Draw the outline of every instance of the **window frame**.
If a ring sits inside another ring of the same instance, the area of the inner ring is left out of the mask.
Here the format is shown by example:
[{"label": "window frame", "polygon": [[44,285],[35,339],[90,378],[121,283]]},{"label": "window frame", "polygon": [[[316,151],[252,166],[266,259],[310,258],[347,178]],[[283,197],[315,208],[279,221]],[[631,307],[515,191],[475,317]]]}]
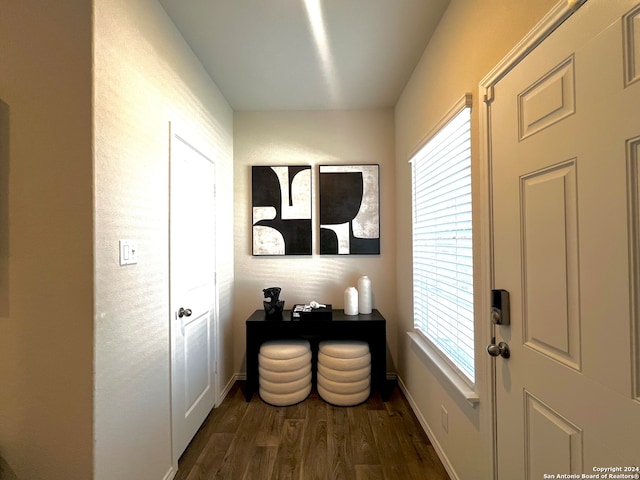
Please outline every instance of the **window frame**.
[{"label": "window frame", "polygon": [[471,191],[473,186],[471,144],[471,121],[472,95],[468,93],[460,99],[421,141],[409,157],[411,168],[412,221],[412,291],[413,295],[412,306],[414,318],[413,323],[413,331],[407,333],[411,338],[446,375],[451,381],[463,394],[470,403],[475,404],[480,400],[475,391],[479,377],[478,365],[476,357],[477,349],[476,312],[477,308],[476,295],[476,277],[474,273],[476,256],[475,233],[472,225],[471,243],[471,280],[470,289],[472,306],[470,327],[472,336],[468,338],[473,350],[471,360],[473,378],[453,361],[445,350],[429,338],[426,332],[419,328],[419,319],[416,318],[415,271],[416,266],[414,249],[416,220],[415,207],[415,173],[416,163],[421,162],[420,154],[430,142],[462,112],[468,109],[468,137],[464,140],[468,142],[468,164],[469,172],[468,176],[469,198],[471,218],[470,223],[473,225],[475,207]]}]

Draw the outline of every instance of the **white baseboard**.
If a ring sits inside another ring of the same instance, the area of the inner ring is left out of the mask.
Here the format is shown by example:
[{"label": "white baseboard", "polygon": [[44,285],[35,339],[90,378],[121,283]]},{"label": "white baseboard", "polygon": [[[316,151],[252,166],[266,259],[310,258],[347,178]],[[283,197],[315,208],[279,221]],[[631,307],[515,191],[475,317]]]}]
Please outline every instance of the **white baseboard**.
[{"label": "white baseboard", "polygon": [[449,460],[438,441],[433,432],[420,411],[416,403],[408,391],[400,376],[397,376],[397,384],[402,391],[415,415],[430,441],[442,463],[452,480],[460,480]]},{"label": "white baseboard", "polygon": [[218,400],[215,405],[215,407],[217,407],[222,403],[237,380],[244,380],[241,378],[242,374],[234,374],[229,380],[223,389],[220,393]]},{"label": "white baseboard", "polygon": [[169,471],[164,475],[163,480],[172,480],[175,476],[178,470],[173,467],[170,467]]}]

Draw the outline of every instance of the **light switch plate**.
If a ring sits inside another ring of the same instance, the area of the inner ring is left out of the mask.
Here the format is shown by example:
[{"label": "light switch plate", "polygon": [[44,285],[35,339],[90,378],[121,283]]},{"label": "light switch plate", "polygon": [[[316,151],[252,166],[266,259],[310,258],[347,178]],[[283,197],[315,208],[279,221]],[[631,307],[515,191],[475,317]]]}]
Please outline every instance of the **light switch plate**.
[{"label": "light switch plate", "polygon": [[135,240],[119,240],[119,255],[120,265],[122,266],[126,265],[137,264],[138,260],[138,256],[137,243]]}]

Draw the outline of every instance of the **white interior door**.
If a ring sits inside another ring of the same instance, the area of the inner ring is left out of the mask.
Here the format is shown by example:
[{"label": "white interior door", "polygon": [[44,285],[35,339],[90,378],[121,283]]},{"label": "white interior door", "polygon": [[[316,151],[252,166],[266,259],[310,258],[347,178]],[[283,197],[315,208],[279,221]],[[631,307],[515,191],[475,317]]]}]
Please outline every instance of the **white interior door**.
[{"label": "white interior door", "polygon": [[499,480],[557,478],[558,474],[599,474],[599,468],[620,468],[622,473],[637,474],[640,463],[640,414],[638,370],[637,264],[638,252],[638,154],[640,150],[640,81],[632,81],[640,71],[640,9],[636,8],[637,1],[589,0],[495,85],[490,111],[494,274],[494,287],[508,290],[511,295],[511,325],[495,327],[496,341],[508,343],[512,357],[495,359],[498,476]]},{"label": "white interior door", "polygon": [[172,128],[171,137],[170,186],[170,288],[172,368],[172,431],[173,457],[175,464],[214,405],[217,394],[216,353],[217,297],[216,291],[215,224],[215,166],[212,160],[206,156]]}]

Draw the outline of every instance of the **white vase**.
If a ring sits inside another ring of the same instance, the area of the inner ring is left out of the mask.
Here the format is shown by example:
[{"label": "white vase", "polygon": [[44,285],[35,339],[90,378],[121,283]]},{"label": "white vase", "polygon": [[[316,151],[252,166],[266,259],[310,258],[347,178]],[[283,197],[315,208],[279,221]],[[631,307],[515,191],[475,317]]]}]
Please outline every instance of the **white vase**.
[{"label": "white vase", "polygon": [[347,287],[344,292],[344,313],[347,315],[358,315],[358,292],[355,287]]},{"label": "white vase", "polygon": [[371,281],[369,277],[365,275],[360,277],[357,282],[358,298],[358,310],[360,314],[368,314],[372,313],[372,294]]}]

